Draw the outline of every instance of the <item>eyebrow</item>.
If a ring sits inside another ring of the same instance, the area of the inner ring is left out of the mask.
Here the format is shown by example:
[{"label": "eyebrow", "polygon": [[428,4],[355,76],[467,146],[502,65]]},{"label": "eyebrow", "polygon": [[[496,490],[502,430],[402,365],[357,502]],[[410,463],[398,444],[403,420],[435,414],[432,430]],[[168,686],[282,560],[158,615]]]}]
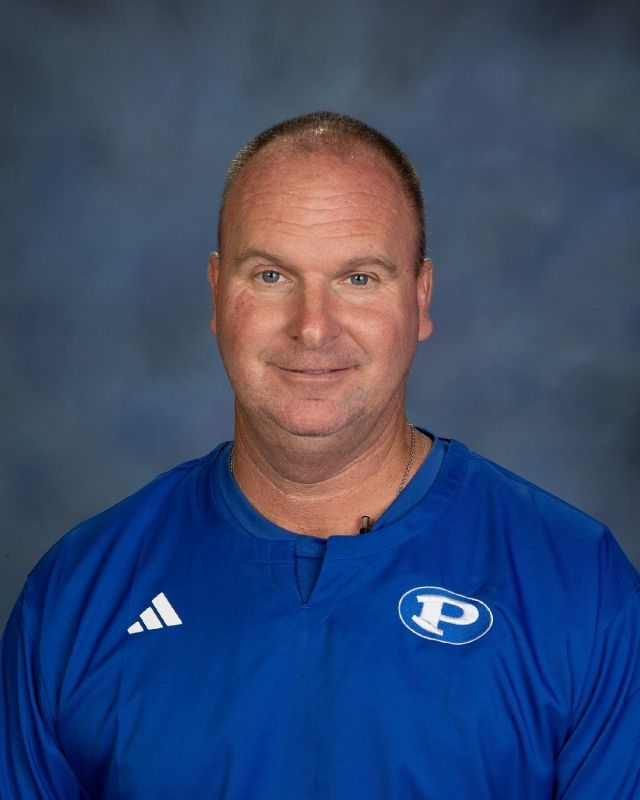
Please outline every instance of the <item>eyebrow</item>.
[{"label": "eyebrow", "polygon": [[252,248],[250,248],[241,252],[234,260],[235,265],[238,266],[253,258],[263,259],[283,266],[287,266],[286,262],[277,256],[264,250]]},{"label": "eyebrow", "polygon": [[[387,259],[377,256],[362,256],[350,259],[343,264],[342,268],[347,270],[365,267],[373,264],[383,268],[392,276],[396,275],[398,270],[395,263]],[[274,264],[293,269],[292,265],[288,264],[286,260],[267,251],[253,248],[249,248],[238,255],[234,260],[236,267],[254,258],[264,259]]]}]

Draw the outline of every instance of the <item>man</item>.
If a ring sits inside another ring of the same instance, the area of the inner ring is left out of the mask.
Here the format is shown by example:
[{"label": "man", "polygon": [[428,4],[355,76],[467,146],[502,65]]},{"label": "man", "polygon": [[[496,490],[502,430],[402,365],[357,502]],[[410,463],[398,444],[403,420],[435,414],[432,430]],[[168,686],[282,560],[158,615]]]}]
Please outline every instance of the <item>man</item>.
[{"label": "man", "polygon": [[639,796],[639,578],[603,525],[452,441],[441,440],[405,420],[405,381],[418,341],[428,338],[431,264],[425,257],[422,200],[418,178],[405,156],[381,134],[350,118],[323,112],[289,121],[258,136],[233,162],[222,201],[218,253],[211,256],[212,325],[236,398],[235,441],[162,475],[147,487],[66,535],[32,571],[3,639],[0,793],[3,798],[257,798],[285,800],[365,798],[622,800]]}]

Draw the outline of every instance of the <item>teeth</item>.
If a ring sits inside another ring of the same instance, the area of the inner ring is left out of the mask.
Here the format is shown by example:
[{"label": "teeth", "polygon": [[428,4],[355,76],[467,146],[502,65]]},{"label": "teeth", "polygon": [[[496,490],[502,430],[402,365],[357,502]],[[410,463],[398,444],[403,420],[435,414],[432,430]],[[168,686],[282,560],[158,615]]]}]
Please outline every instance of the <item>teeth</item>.
[{"label": "teeth", "polygon": [[329,372],[332,370],[304,370],[303,372],[306,374],[324,374]]}]

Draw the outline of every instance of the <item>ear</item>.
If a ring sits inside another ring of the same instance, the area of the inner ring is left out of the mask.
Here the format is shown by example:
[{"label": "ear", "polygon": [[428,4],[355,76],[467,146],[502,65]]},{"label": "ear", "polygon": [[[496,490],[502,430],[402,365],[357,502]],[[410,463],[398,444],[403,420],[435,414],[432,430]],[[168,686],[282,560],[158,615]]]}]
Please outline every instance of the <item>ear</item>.
[{"label": "ear", "polygon": [[220,257],[218,252],[212,252],[209,257],[208,266],[208,280],[211,294],[212,310],[209,326],[213,336],[217,335],[216,306],[216,298],[220,264]]},{"label": "ear", "polygon": [[430,337],[433,330],[433,323],[430,316],[430,309],[433,265],[429,258],[425,258],[419,275],[417,281],[417,296],[419,311],[419,318],[418,341],[423,341]]}]

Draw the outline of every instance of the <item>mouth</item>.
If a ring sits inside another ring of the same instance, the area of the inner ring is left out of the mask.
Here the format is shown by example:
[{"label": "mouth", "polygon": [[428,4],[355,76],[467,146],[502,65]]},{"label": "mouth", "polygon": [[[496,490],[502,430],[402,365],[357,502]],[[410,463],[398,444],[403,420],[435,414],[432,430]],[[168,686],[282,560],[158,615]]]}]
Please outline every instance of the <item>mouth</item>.
[{"label": "mouth", "polygon": [[345,371],[352,367],[337,367],[315,368],[295,368],[280,366],[277,367],[280,369],[287,372],[293,372],[305,374],[324,374]]},{"label": "mouth", "polygon": [[320,374],[327,374],[329,373],[343,371],[345,368],[332,368],[330,369],[303,370],[286,370],[289,371],[300,372],[304,374],[309,374],[313,375]]},{"label": "mouth", "polygon": [[282,367],[276,367],[288,377],[295,378],[317,380],[335,378],[342,376],[353,369],[353,367],[341,367],[313,369],[297,369]]}]

